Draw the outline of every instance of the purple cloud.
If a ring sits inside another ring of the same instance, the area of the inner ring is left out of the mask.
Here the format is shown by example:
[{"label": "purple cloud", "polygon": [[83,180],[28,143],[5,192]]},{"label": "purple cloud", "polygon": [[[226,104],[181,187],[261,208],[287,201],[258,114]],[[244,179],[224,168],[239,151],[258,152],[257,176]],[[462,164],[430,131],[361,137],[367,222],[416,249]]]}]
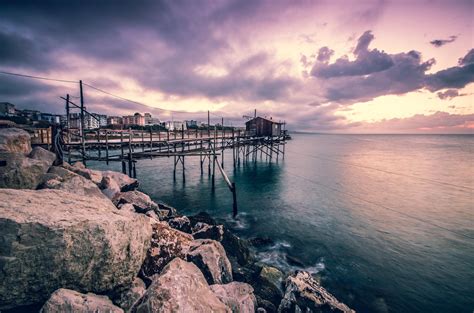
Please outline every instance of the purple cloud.
[{"label": "purple cloud", "polygon": [[430,45],[431,44],[436,47],[440,47],[446,45],[446,44],[454,42],[457,38],[457,36],[453,36],[455,35],[451,36],[450,35],[449,39],[437,39],[430,41]]}]

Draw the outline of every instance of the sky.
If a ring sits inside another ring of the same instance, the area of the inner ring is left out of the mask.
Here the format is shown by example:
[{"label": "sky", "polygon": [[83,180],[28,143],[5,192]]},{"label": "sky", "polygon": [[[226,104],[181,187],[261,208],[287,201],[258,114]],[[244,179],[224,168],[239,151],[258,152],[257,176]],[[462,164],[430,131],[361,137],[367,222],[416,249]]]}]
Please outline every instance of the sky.
[{"label": "sky", "polygon": [[[214,120],[223,118],[226,125],[241,126],[256,108],[258,115],[285,121],[291,130],[337,133],[474,133],[474,0],[326,1],[261,1],[257,0],[185,1],[75,1],[16,1],[0,0],[0,71],[74,81],[73,83],[39,80],[0,74],[0,101],[10,102],[19,107],[64,114],[64,101],[58,97],[70,94],[74,102],[79,100],[79,80],[84,80],[84,101],[89,111],[111,115],[123,115],[148,112],[163,120],[193,119],[205,121],[209,109]],[[134,101],[126,101],[99,91],[91,86]]]}]

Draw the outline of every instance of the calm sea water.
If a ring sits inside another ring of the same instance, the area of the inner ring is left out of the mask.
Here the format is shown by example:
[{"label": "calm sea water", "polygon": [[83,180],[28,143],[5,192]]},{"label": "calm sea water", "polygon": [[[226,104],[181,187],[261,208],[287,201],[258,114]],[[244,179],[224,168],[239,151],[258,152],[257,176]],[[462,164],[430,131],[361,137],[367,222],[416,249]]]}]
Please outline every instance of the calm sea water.
[{"label": "calm sea water", "polygon": [[[200,175],[199,158],[186,160],[186,181],[182,179],[179,171],[175,182],[172,173],[173,159],[141,160],[137,166],[137,174],[141,182],[141,189],[157,200],[161,200],[177,207],[184,215],[205,211],[224,222],[242,237],[268,237],[274,240],[274,245],[259,251],[258,256],[263,260],[289,270],[302,267],[321,277],[322,284],[339,299],[360,312],[474,312],[474,136],[442,135],[339,135],[293,134],[293,140],[287,143],[285,159],[268,163],[265,159],[247,163],[234,170],[231,163],[232,159],[231,151],[225,155],[225,170],[236,183],[240,213],[238,221],[231,220],[231,195],[221,177],[217,176],[215,193],[211,191],[211,185],[207,173]],[[119,171],[117,164],[110,167]],[[104,164],[92,166],[104,168]]]}]

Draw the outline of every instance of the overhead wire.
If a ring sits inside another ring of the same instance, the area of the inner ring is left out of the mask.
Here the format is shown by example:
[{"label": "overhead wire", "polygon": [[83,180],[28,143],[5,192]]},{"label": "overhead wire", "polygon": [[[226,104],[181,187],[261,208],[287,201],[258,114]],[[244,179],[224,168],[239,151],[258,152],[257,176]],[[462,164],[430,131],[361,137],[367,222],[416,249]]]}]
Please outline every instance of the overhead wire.
[{"label": "overhead wire", "polygon": [[38,76],[24,74],[9,72],[4,71],[0,71],[0,74],[3,74],[8,75],[34,79],[52,81],[68,83],[79,83],[79,81],[66,80],[62,79],[51,78]]}]

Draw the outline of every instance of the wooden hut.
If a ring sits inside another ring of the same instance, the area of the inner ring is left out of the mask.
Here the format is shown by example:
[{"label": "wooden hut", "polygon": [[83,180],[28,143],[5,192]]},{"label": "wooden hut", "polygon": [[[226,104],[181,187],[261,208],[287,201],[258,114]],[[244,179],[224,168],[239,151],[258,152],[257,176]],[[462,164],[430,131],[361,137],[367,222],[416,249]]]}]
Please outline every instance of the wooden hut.
[{"label": "wooden hut", "polygon": [[271,118],[269,119],[261,117],[256,117],[246,122],[246,133],[251,136],[280,136],[282,133],[282,123],[274,121]]}]

